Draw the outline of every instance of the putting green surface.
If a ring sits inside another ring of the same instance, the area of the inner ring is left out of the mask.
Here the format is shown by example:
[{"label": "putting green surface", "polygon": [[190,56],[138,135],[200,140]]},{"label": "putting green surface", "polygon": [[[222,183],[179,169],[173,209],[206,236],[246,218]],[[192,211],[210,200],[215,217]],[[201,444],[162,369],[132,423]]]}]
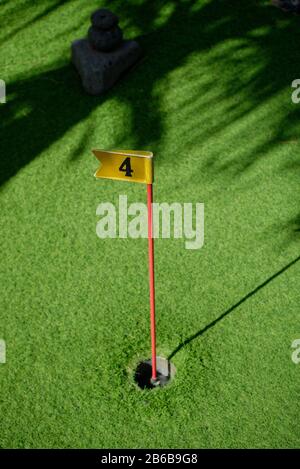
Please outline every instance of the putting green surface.
[{"label": "putting green surface", "polygon": [[[92,11],[106,2],[2,0],[0,4],[0,78],[7,82],[7,104],[0,104],[1,249],[0,282],[0,338],[6,341],[7,363],[0,365],[0,448],[69,447],[171,448],[224,447],[300,447],[300,364],[292,363],[292,342],[300,337],[300,238],[300,168],[299,157],[300,105],[291,103],[292,81],[299,77],[300,49],[300,18],[286,15],[263,1],[111,1],[109,7],[120,15],[126,37],[138,39],[145,53],[143,61],[103,97],[85,96],[78,77],[69,60],[71,41],[85,35]],[[155,155],[155,200],[159,202],[205,202],[205,244],[201,250],[185,250],[183,239],[156,240],[157,345],[159,355],[170,358],[178,370],[172,384],[162,389],[143,391],[135,387],[133,372],[138,362],[150,356],[147,253],[147,239],[99,239],[96,235],[96,208],[100,202],[118,203],[119,194],[128,195],[128,202],[145,202],[146,186],[92,178],[98,164],[90,149],[97,147],[151,150]]]}]

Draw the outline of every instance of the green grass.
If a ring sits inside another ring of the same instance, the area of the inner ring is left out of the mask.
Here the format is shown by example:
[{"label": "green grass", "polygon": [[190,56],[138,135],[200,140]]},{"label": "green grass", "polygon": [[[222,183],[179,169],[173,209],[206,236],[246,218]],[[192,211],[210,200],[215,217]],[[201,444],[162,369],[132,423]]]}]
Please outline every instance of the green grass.
[{"label": "green grass", "polygon": [[[137,37],[145,52],[144,61],[103,98],[86,97],[69,60],[70,42],[86,33],[91,10],[106,2],[2,0],[0,4],[0,78],[7,81],[8,102],[0,107],[1,244],[0,303],[0,337],[7,343],[7,364],[0,364],[0,447],[146,447],[184,448],[207,447],[300,447],[300,368],[291,361],[291,342],[300,336],[299,302],[300,262],[289,263],[299,257],[300,197],[299,193],[300,171],[299,155],[300,107],[291,102],[291,82],[299,77],[300,49],[300,20],[259,1],[187,1],[111,1],[110,8],[119,13],[126,37]],[[183,240],[156,240],[156,258],[158,354],[170,356],[178,371],[171,386],[152,391],[139,391],[133,381],[133,371],[138,360],[150,357],[147,258],[147,240],[98,239],[96,235],[96,206],[103,201],[117,202],[119,194],[127,194],[129,202],[146,200],[143,185],[93,179],[97,163],[91,152],[92,147],[150,149],[155,152],[155,200],[162,202],[205,202],[205,245],[200,251],[185,251]]]}]

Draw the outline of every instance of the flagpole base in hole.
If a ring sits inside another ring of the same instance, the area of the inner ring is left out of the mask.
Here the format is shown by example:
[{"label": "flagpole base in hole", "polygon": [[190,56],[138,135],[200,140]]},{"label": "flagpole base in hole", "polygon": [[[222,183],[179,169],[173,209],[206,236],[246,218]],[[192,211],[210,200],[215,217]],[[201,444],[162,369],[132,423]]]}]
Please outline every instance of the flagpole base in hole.
[{"label": "flagpole base in hole", "polygon": [[134,379],[137,385],[142,389],[152,389],[156,388],[163,387],[171,382],[174,377],[176,372],[176,368],[171,362],[166,359],[162,357],[156,357],[157,378],[155,379],[152,378],[152,359],[145,360],[140,362],[137,367],[134,375]]},{"label": "flagpole base in hole", "polygon": [[155,387],[160,386],[160,382],[158,378],[155,378],[151,377],[150,382],[153,387]]}]

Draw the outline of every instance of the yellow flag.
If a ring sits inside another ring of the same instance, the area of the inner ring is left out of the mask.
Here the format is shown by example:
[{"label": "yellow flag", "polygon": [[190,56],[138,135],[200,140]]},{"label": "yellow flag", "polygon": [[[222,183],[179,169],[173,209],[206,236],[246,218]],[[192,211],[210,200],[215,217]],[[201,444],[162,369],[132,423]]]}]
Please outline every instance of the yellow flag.
[{"label": "yellow flag", "polygon": [[152,152],[144,151],[125,151],[121,150],[111,151],[99,150],[96,149],[92,151],[101,164],[95,174],[95,178],[105,178],[121,180],[125,180],[131,182],[136,182],[150,184],[153,182],[153,156]]}]

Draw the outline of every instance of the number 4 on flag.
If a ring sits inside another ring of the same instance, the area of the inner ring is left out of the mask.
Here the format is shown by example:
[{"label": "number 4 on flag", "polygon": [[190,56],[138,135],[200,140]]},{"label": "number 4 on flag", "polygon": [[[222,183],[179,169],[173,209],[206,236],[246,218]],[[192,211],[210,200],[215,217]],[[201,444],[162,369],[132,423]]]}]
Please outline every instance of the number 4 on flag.
[{"label": "number 4 on flag", "polygon": [[133,170],[131,168],[131,162],[130,157],[127,157],[122,163],[119,169],[119,171],[123,171],[125,172],[127,177],[132,177]]},{"label": "number 4 on flag", "polygon": [[95,178],[104,178],[122,180],[126,180],[132,182],[137,182],[141,183],[152,184],[153,180],[153,165],[152,161],[153,156],[152,152],[144,151],[122,151],[124,150],[108,151],[94,149],[93,152],[101,164],[95,174]]}]

